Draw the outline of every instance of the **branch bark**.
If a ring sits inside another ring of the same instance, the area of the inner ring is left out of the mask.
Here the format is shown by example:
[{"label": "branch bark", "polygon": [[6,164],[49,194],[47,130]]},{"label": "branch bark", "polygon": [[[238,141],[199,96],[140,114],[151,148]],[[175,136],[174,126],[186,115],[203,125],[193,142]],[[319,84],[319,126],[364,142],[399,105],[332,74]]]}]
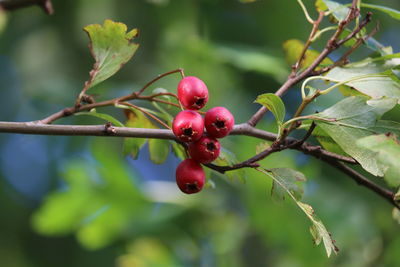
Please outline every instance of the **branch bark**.
[{"label": "branch bark", "polygon": [[54,13],[53,5],[52,4],[51,0],[3,0],[1,1],[0,2],[0,7],[4,9],[9,11],[16,10],[21,8],[28,7],[33,5],[37,5],[41,7],[46,13],[50,15]]},{"label": "branch bark", "polygon": [[[0,122],[0,133],[9,133],[47,135],[82,136],[128,137],[141,138],[153,138],[178,141],[170,130],[164,129],[150,129],[140,128],[118,127],[111,126],[108,122],[104,125],[57,125],[45,124],[34,122]],[[233,166],[218,166],[211,164],[207,164],[208,167],[222,173],[244,167],[257,167],[256,161],[260,160],[272,153],[280,151],[287,148],[297,150],[322,160],[333,166],[349,176],[359,184],[364,186],[370,189],[387,200],[396,207],[400,208],[398,204],[394,201],[394,193],[375,184],[343,163],[344,162],[351,164],[358,164],[354,159],[333,153],[325,150],[320,147],[304,142],[304,138],[300,140],[289,137],[285,139],[285,144],[280,147],[274,147],[259,154],[248,160]],[[246,123],[236,125],[230,135],[243,135],[271,141],[275,141],[278,135],[252,127]]]},{"label": "branch bark", "polygon": [[[171,130],[165,129],[152,129],[140,128],[118,127],[111,126],[113,131],[108,130],[110,126],[106,125],[56,125],[33,122],[0,122],[0,133],[14,133],[25,134],[48,135],[81,136],[102,136],[125,137],[148,138],[152,138],[173,140],[177,141],[177,140]],[[283,149],[294,149],[317,158],[322,158],[333,159],[352,164],[359,164],[353,158],[340,155],[327,151],[318,146],[294,138],[288,137],[283,144]],[[235,125],[230,135],[241,135],[253,137],[264,140],[271,141],[275,141],[278,137],[276,134],[258,129],[250,126],[246,123]],[[294,144],[302,144],[300,145],[292,145]]]},{"label": "branch bark", "polygon": [[399,209],[400,209],[400,205],[395,200],[395,193],[391,192],[391,191],[376,184],[364,176],[353,169],[349,167],[343,163],[337,161],[333,161],[325,159],[323,159],[323,160],[342,172],[346,174],[358,184],[362,186],[364,186],[368,188],[382,197],[394,206]]},{"label": "branch bark", "polygon": [[[151,129],[120,127],[115,127],[108,123],[104,125],[50,125],[54,121],[81,111],[86,111],[94,108],[114,105],[128,100],[141,99],[159,102],[179,107],[179,105],[155,98],[164,94],[155,94],[147,96],[141,96],[145,89],[160,79],[168,75],[179,72],[184,78],[183,69],[178,69],[160,75],[153,79],[137,92],[125,96],[96,103],[92,101],[86,105],[81,103],[82,97],[78,98],[75,106],[66,108],[41,120],[33,122],[0,122],[0,133],[10,133],[52,135],[83,136],[101,136],[145,138],[154,138],[178,141],[170,130],[164,129]],[[276,134],[254,128],[268,110],[263,106],[245,123],[236,125],[230,135],[244,135],[275,142],[268,149],[244,161],[231,166],[219,166],[211,164],[205,164],[210,168],[222,173],[233,170],[246,167],[259,167],[258,162],[273,153],[288,149],[294,149],[324,161],[346,174],[359,184],[368,188],[390,202],[394,206],[400,209],[399,205],[394,199],[394,193],[374,183],[343,163],[358,164],[353,158],[340,155],[327,151],[318,146],[307,143],[306,139],[311,135],[313,128],[301,140],[285,136],[279,140]],[[319,18],[313,22],[313,27],[308,40],[297,63],[293,66],[291,74],[286,81],[275,93],[278,97],[284,95],[289,89],[302,80],[317,73],[319,74],[332,68],[336,65],[316,71],[316,69],[327,56],[346,42],[357,35],[370,21],[371,13],[367,14],[366,18],[344,39],[339,40],[340,35],[348,24],[360,14],[356,5],[359,0],[354,0],[346,19],[339,23],[337,30],[328,41],[325,48],[309,67],[297,74],[297,72],[312,41],[323,18],[323,12],[319,13]],[[32,5],[39,5],[49,14],[53,13],[51,0],[0,0],[0,8],[7,10],[13,10]],[[357,47],[347,52],[346,57]],[[84,97],[85,89],[80,93]]]},{"label": "branch bark", "polygon": [[[344,31],[345,27],[359,15],[359,11],[357,8],[357,0],[353,0],[352,5],[349,12],[347,16],[344,20],[340,22],[338,27],[336,31],[328,41],[325,47],[318,57],[314,61],[307,69],[298,74],[292,72],[286,81],[275,93],[275,95],[280,96],[284,95],[289,89],[302,80],[310,76],[314,75],[315,70],[327,56],[346,42],[350,39],[346,38],[342,40],[338,40],[340,34]],[[263,106],[249,119],[247,123],[252,126],[256,126],[257,124],[268,110],[267,108]],[[370,18],[371,14],[368,14],[365,20],[350,34],[351,38],[355,36],[359,32],[370,22]],[[303,54],[298,61],[295,66],[300,65],[303,58]],[[312,32],[316,31],[315,24],[314,26]],[[310,41],[307,41],[308,46]],[[317,26],[320,24],[316,24]]]}]

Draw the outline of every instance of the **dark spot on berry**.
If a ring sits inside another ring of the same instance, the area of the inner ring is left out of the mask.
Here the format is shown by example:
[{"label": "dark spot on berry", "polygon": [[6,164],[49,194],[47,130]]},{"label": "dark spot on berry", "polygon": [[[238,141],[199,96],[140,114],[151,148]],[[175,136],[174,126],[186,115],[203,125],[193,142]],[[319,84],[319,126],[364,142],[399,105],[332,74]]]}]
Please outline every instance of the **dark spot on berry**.
[{"label": "dark spot on berry", "polygon": [[199,190],[197,183],[197,182],[193,183],[187,183],[186,186],[187,191],[191,192],[195,191],[194,192],[200,191]]},{"label": "dark spot on berry", "polygon": [[219,120],[218,119],[215,123],[215,125],[216,127],[222,129],[220,128],[225,128],[225,121]]},{"label": "dark spot on berry", "polygon": [[195,102],[196,105],[200,107],[202,107],[204,105],[205,99],[206,98],[198,98]]},{"label": "dark spot on berry", "polygon": [[216,148],[215,144],[213,143],[215,142],[210,142],[206,144],[207,150],[210,151],[214,151]]},{"label": "dark spot on berry", "polygon": [[184,129],[183,132],[184,135],[189,137],[193,135],[193,131],[191,127]]}]

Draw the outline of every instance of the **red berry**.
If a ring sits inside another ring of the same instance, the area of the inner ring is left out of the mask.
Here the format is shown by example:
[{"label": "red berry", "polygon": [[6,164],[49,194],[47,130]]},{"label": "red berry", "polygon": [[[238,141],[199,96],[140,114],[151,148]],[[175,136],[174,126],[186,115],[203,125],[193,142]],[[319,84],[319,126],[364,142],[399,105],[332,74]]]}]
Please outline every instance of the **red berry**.
[{"label": "red berry", "polygon": [[223,107],[214,107],[206,112],[205,119],[205,126],[208,134],[213,137],[216,138],[221,138],[227,136],[233,128],[234,124],[234,118],[230,111]]},{"label": "red berry", "polygon": [[187,76],[180,81],[178,85],[178,96],[179,100],[183,106],[187,109],[198,110],[205,106],[208,100],[208,91],[207,87],[204,82],[196,77],[191,76]]},{"label": "red berry", "polygon": [[189,144],[188,152],[192,159],[198,162],[203,163],[209,163],[217,159],[220,153],[220,144],[218,140],[207,136],[203,136],[197,141]]},{"label": "red berry", "polygon": [[179,164],[176,170],[176,181],[178,186],[182,192],[189,194],[196,193],[202,190],[205,180],[205,174],[203,169],[201,165],[197,162],[192,159],[186,159]]},{"label": "red berry", "polygon": [[201,115],[194,111],[185,110],[178,113],[174,119],[172,126],[173,128],[173,132],[178,139],[184,142],[191,142],[200,139],[203,133],[204,129],[204,121]]}]

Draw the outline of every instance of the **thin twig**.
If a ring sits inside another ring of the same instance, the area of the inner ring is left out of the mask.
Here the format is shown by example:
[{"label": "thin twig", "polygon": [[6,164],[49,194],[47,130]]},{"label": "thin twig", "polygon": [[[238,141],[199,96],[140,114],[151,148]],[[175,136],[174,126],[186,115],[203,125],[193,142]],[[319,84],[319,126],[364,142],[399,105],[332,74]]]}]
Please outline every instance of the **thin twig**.
[{"label": "thin twig", "polygon": [[304,144],[309,137],[310,139],[310,137],[316,126],[315,122],[313,120],[312,123],[308,130],[307,131],[303,138],[295,142],[288,146],[291,148],[298,147]]},{"label": "thin twig", "polygon": [[298,3],[302,9],[308,22],[312,24],[314,23],[314,21],[310,16],[303,2],[301,1],[303,0],[297,0]]},{"label": "thin twig", "polygon": [[[275,93],[275,95],[280,96],[284,94],[293,86],[302,80],[312,75],[315,70],[326,57],[332,52],[341,46],[345,42],[338,41],[339,37],[344,30],[347,25],[359,15],[359,9],[357,9],[357,0],[353,0],[352,5],[348,14],[344,20],[340,22],[337,29],[328,41],[324,49],[309,67],[300,73],[295,75],[290,74],[286,81]],[[268,110],[266,107],[262,106],[247,122],[250,126],[256,126],[257,124]],[[354,35],[358,33],[362,29],[356,28]]]},{"label": "thin twig", "polygon": [[[79,100],[79,104],[75,103],[75,106],[66,108],[55,113],[47,117],[37,121],[36,123],[49,124],[61,118],[69,116],[74,114],[78,112],[90,110],[94,108],[108,106],[114,106],[116,103],[123,102],[135,99],[139,99],[158,102],[172,105],[178,107],[182,107],[178,104],[175,104],[154,98],[158,96],[168,95],[178,99],[177,95],[173,93],[167,92],[163,93],[159,93],[147,96],[142,96],[141,93],[152,84],[158,80],[168,75],[179,72],[184,78],[184,70],[180,68],[178,69],[161,74],[149,82],[137,92],[124,96],[100,102],[81,105]],[[84,94],[78,98],[81,99]],[[87,82],[84,84],[86,88],[86,86]]]},{"label": "thin twig", "polygon": [[184,70],[181,68],[174,70],[158,75],[157,77],[150,81],[141,89],[137,92],[135,92],[132,94],[140,95],[151,85],[160,79],[171,74],[177,73],[179,72],[181,74],[182,78],[186,75],[184,75]]},{"label": "thin twig", "polygon": [[365,42],[374,35],[378,32],[379,26],[379,22],[370,33],[366,36],[362,38],[358,38],[354,44],[343,54],[339,60],[338,60],[333,64],[329,66],[327,66],[313,73],[315,75],[319,75],[327,72],[336,67],[340,67],[348,64],[349,62],[349,57],[361,44]]},{"label": "thin twig", "polygon": [[373,182],[353,169],[340,162],[329,160],[325,160],[324,158],[324,161],[328,163],[342,172],[346,174],[351,178],[358,184],[364,186],[368,188],[379,195],[385,199],[394,206],[399,209],[400,209],[400,205],[394,200],[395,194],[389,190],[378,185]]},{"label": "thin twig", "polygon": [[119,104],[131,107],[138,110],[146,115],[150,117],[162,125],[166,128],[170,130],[172,129],[164,122],[156,116],[147,111],[140,107],[127,102],[120,102],[122,103],[117,103]]},{"label": "thin twig", "polygon": [[304,61],[306,53],[308,50],[310,46],[313,41],[313,39],[318,31],[319,26],[324,16],[324,12],[320,11],[322,12],[319,12],[319,16],[317,20],[312,22],[313,26],[308,39],[305,44],[299,58],[296,63],[292,66],[292,75],[295,75],[297,71],[300,67],[302,62]]}]

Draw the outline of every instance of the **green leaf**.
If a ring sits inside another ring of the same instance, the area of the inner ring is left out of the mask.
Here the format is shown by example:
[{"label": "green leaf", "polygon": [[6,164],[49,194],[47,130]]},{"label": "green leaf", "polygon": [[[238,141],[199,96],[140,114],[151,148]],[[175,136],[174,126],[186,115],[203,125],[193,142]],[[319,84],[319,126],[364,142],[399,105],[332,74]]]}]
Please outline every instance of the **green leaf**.
[{"label": "green leaf", "polygon": [[[365,62],[363,61],[351,64],[345,67],[337,67],[331,70],[326,76],[335,80],[338,82],[345,82],[346,85],[364,94],[376,99],[384,97],[395,98],[400,101],[400,82],[390,69],[393,68],[398,64],[393,59],[388,61],[378,62]],[[370,77],[347,82],[346,82],[354,78],[370,74],[378,74],[382,77]]]},{"label": "green leaf", "polygon": [[271,194],[274,199],[281,201],[285,199],[285,195],[286,189],[294,196],[296,200],[300,200],[302,197],[304,192],[303,188],[303,184],[306,180],[305,176],[301,173],[297,171],[287,168],[274,168],[269,170],[274,177],[275,178],[272,185]]},{"label": "green leaf", "polygon": [[393,208],[392,212],[392,216],[395,221],[400,224],[400,210],[397,208]]},{"label": "green leaf", "polygon": [[[333,138],[324,131],[323,131],[321,127],[317,126],[311,134],[316,138],[323,148],[331,152],[346,156],[350,156],[332,139]],[[368,134],[384,134],[393,133],[400,137],[400,123],[392,121],[384,120],[378,120],[373,127],[368,128]],[[302,129],[307,129],[311,126],[311,121],[304,121],[301,126]]]},{"label": "green leaf", "polygon": [[[101,205],[92,203],[87,205],[90,196],[91,186],[85,167],[81,164],[74,164],[73,166],[69,166],[63,176],[70,189],[64,192],[56,192],[48,195],[44,203],[40,209],[36,211],[32,219],[33,226],[36,231],[42,234],[49,235],[63,235],[69,233],[74,230],[85,217],[86,212],[87,213],[93,212],[101,207]],[[62,214],[59,210],[63,210]]]},{"label": "green leaf", "polygon": [[183,146],[174,141],[173,141],[169,143],[171,143],[171,145],[172,151],[176,157],[182,160],[184,160],[186,157],[185,148],[184,150]]},{"label": "green leaf", "polygon": [[322,146],[325,149],[331,152],[342,155],[348,156],[349,155],[345,152],[343,150],[332,138],[332,137],[325,132],[320,126],[316,126],[312,134],[318,141]]},{"label": "green leaf", "polygon": [[382,166],[385,166],[385,175],[384,179],[390,186],[395,187],[400,186],[400,144],[395,135],[387,135],[383,134],[381,135],[374,135],[368,136],[358,140],[357,143],[358,146],[368,149],[376,153],[377,160],[379,161]]},{"label": "green leaf", "polygon": [[276,94],[268,93],[264,93],[266,94],[259,95],[255,101],[256,102],[264,106],[270,110],[273,114],[279,126],[282,124],[285,116],[285,106],[283,102],[280,97],[275,95]]},{"label": "green leaf", "polygon": [[80,116],[80,115],[84,115],[91,116],[99,118],[108,122],[110,122],[114,125],[118,127],[124,127],[124,124],[123,124],[115,118],[112,116],[108,114],[100,113],[95,112],[97,111],[92,111],[88,112],[81,112],[74,114]]},{"label": "green leaf", "polygon": [[398,20],[400,20],[400,11],[388,7],[377,5],[365,3],[361,3],[361,6],[364,7],[381,11]]},{"label": "green leaf", "polygon": [[157,139],[149,139],[149,147],[150,159],[153,163],[158,164],[162,164],[167,159],[169,152],[170,145],[169,141],[165,140]]},{"label": "green leaf", "polygon": [[333,251],[336,255],[339,250],[331,236],[331,235],[326,228],[322,221],[317,218],[312,207],[306,203],[298,202],[297,203],[304,212],[305,212],[307,216],[311,221],[313,223],[310,228],[310,232],[313,237],[314,243],[318,246],[322,241],[324,245],[328,257],[330,256]]},{"label": "green leaf", "polygon": [[[141,112],[137,110],[133,109],[129,109],[124,113],[128,116],[127,117],[126,127],[137,128],[155,128],[155,127],[149,119]],[[124,138],[123,151],[125,155],[131,154],[130,155],[135,159],[137,158],[139,150],[142,148],[145,143],[146,143],[147,139],[143,138]]]},{"label": "green leaf", "polygon": [[83,27],[89,36],[90,40],[90,49],[95,61],[92,71],[90,73],[90,78],[88,82],[88,89],[107,79],[116,73],[126,63],[130,60],[136,51],[139,45],[131,41],[138,35],[138,30],[134,29],[127,33],[127,26],[122,23],[115,22],[111,20],[105,20],[103,26],[99,24],[94,24]]},{"label": "green leaf", "polygon": [[[286,41],[283,43],[283,48],[286,56],[286,60],[289,65],[292,65],[296,63],[299,59],[304,48],[304,44],[302,41],[295,39],[291,39]],[[304,58],[300,66],[302,69],[306,68],[312,64],[319,55],[320,54],[317,50],[308,49],[305,54]],[[325,58],[321,63],[320,65],[324,66],[325,65],[329,65],[333,63],[329,58]],[[320,69],[320,66],[315,69]]]},{"label": "green leaf", "polygon": [[[126,114],[128,118],[127,123],[126,122],[127,127],[140,128],[157,128],[142,112],[132,107],[128,106],[120,105],[115,105],[120,108],[126,109]],[[166,159],[168,155],[169,151],[169,144],[166,140],[150,139],[149,142],[149,146],[150,158],[154,163],[159,164],[163,163]],[[146,143],[147,139],[139,138],[129,138],[125,139],[124,148],[124,153],[130,153],[134,159],[136,158],[138,152],[142,146]],[[143,108],[141,109],[145,110],[151,113],[157,113],[153,111]]]},{"label": "green leaf", "polygon": [[[357,65],[355,66],[359,65],[372,62],[381,61],[387,61],[391,59],[393,59],[400,58],[400,53],[396,53],[392,54],[386,54],[382,56],[376,57],[369,57],[362,60],[358,62],[353,63],[346,65],[348,66]],[[392,66],[396,67],[399,62],[397,61],[393,61],[395,62],[389,62],[390,65],[387,67],[392,67]],[[386,69],[388,68],[384,68],[384,70]]]},{"label": "green leaf", "polygon": [[79,241],[85,248],[92,249],[102,248],[121,238],[126,238],[126,234],[136,220],[142,220],[143,212],[150,208],[150,204],[132,182],[132,170],[125,167],[122,157],[118,157],[117,149],[102,142],[95,142],[93,153],[96,162],[79,160],[69,163],[62,175],[65,185],[62,189],[50,193],[41,206],[34,214],[32,220],[33,227],[37,232],[49,236],[61,236],[74,233]]},{"label": "green leaf", "polygon": [[[169,93],[169,91],[167,89],[158,87],[153,90],[153,94],[159,94],[163,93],[161,94]],[[167,101],[171,102],[171,96],[169,95],[161,95],[160,98],[164,98]],[[153,103],[155,103],[154,101]]]},{"label": "green leaf", "polygon": [[[159,110],[156,115],[160,118],[164,119],[167,123],[167,124],[171,126],[173,121],[174,117],[165,110],[162,106],[155,102],[152,102],[152,105],[158,110]],[[167,107],[170,107],[170,105],[167,105]]]},{"label": "green leaf", "polygon": [[[357,160],[364,169],[377,176],[383,176],[384,168],[379,163],[376,158],[376,153],[364,148],[359,147],[355,145],[356,141],[361,138],[368,136],[374,133],[374,128],[377,124],[377,120],[386,112],[393,108],[397,102],[393,99],[369,100],[367,98],[358,96],[359,97],[349,97],[339,102],[333,106],[320,113],[314,115],[317,120],[317,124],[325,132],[348,154]],[[319,117],[324,120],[318,120]]]},{"label": "green leaf", "polygon": [[[285,180],[282,182],[282,177],[278,176],[271,170],[261,168],[257,168],[257,170],[263,173],[272,178],[276,186],[280,186],[295,202],[306,215],[310,220],[312,224],[310,228],[310,231],[313,237],[314,242],[317,246],[322,240],[327,254],[329,258],[332,252],[336,253],[338,252],[338,248],[336,247],[335,242],[332,238],[330,234],[327,230],[323,223],[317,218],[313,209],[310,205],[299,201],[299,199],[293,194],[293,189],[288,186]],[[285,175],[291,173],[289,172],[283,171]]]},{"label": "green leaf", "polygon": [[336,2],[327,0],[323,0],[324,3],[330,12],[332,12],[332,14],[337,21],[341,21],[345,19],[346,18],[348,14],[350,9],[344,5],[341,4]]},{"label": "green leaf", "polygon": [[319,11],[326,11],[328,8],[326,4],[325,5],[324,0],[316,0],[315,2],[315,6],[317,10],[317,11],[321,12]]},{"label": "green leaf", "polygon": [[355,89],[349,86],[343,85],[338,88],[340,93],[344,96],[346,97],[353,96],[363,96],[365,97],[368,96]]},{"label": "green leaf", "polygon": [[400,136],[400,123],[392,121],[384,120],[378,120],[373,128],[369,128],[375,132],[373,133],[384,133],[382,134],[392,133],[397,134],[395,135]]}]

